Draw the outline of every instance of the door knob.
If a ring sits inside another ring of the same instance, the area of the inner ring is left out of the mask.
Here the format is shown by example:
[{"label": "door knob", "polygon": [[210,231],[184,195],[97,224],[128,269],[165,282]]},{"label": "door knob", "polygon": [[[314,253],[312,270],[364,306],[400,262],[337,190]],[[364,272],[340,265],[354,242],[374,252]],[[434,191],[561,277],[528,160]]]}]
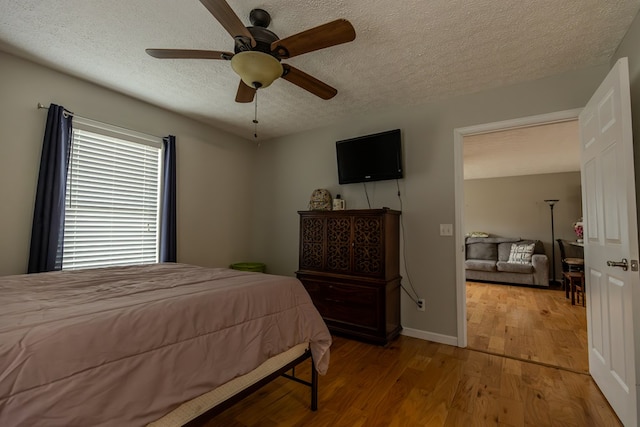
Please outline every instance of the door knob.
[{"label": "door knob", "polygon": [[607,261],[607,265],[611,267],[620,267],[624,270],[622,271],[627,271],[628,269],[628,263],[627,259],[623,258],[621,262],[609,261]]}]

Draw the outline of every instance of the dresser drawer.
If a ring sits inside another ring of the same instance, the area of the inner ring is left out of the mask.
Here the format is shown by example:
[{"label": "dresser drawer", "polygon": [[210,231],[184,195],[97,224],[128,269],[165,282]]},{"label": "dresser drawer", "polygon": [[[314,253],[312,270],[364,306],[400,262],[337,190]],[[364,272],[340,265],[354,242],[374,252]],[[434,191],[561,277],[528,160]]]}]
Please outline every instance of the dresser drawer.
[{"label": "dresser drawer", "polygon": [[378,329],[378,314],[379,300],[377,288],[338,283],[330,283],[310,281],[304,280],[303,282],[317,309],[325,320],[343,322],[368,328],[374,329]]}]

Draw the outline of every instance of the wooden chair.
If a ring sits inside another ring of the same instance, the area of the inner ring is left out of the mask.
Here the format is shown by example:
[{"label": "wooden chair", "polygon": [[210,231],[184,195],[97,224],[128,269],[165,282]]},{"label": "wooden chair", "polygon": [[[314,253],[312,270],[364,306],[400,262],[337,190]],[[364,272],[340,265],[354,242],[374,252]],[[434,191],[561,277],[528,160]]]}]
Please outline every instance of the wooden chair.
[{"label": "wooden chair", "polygon": [[565,284],[565,288],[566,298],[569,298],[569,291],[571,294],[571,304],[574,305],[581,302],[583,307],[585,306],[585,296],[584,292],[585,288],[585,276],[583,271],[568,271],[563,273],[563,281]]},{"label": "wooden chair", "polygon": [[582,302],[582,306],[585,307],[585,276],[584,272],[581,272],[581,280],[578,282],[574,282],[572,290],[572,295],[576,295],[575,298],[572,296],[572,300],[576,303],[580,303],[580,299]]},{"label": "wooden chair", "polygon": [[570,244],[565,240],[561,239],[557,239],[558,244],[560,251],[561,257],[562,271],[584,271],[584,249]]},{"label": "wooden chair", "polygon": [[584,277],[584,261],[583,248],[578,247],[571,245],[565,240],[561,239],[556,239],[560,250],[561,260],[561,264],[563,275],[563,286],[565,290],[566,298],[569,298],[569,293],[572,292],[572,301],[573,299],[572,282],[577,280],[579,276],[572,277],[565,274],[568,273],[574,272],[581,273]]}]

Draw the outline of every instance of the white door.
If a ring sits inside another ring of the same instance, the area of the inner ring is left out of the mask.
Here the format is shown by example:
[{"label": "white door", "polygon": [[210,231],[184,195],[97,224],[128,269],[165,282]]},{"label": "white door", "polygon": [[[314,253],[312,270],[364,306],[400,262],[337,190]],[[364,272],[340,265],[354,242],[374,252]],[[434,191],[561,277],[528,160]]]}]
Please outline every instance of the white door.
[{"label": "white door", "polygon": [[[628,66],[627,58],[622,58],[615,65],[579,116],[580,131],[585,251],[585,264],[589,357],[590,373],[625,426],[638,426],[638,399],[636,372],[636,358],[640,353],[635,347],[640,341],[640,279],[637,269],[638,251],[637,225]],[[607,261],[620,262],[627,260],[629,267],[626,271],[619,266],[608,265]]]}]

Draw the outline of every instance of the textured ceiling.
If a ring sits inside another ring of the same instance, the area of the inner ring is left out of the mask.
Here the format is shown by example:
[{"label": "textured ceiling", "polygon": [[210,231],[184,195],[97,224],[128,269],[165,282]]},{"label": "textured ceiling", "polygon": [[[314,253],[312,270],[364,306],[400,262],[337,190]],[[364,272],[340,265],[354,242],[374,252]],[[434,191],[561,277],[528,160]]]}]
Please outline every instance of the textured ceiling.
[{"label": "textured ceiling", "polygon": [[465,136],[463,140],[464,179],[476,179],[580,171],[579,128],[577,119],[556,123],[524,127],[469,136]]},{"label": "textured ceiling", "polygon": [[[397,105],[409,106],[422,104],[447,97],[544,77],[566,71],[604,63],[611,57],[640,6],[640,0],[410,0],[399,2],[384,0],[268,0],[250,1],[227,0],[246,26],[251,8],[261,7],[273,16],[270,29],[282,38],[338,18],[346,18],[354,25],[357,36],[353,42],[292,58],[287,62],[338,89],[338,96],[326,102],[281,79],[258,93],[261,140],[326,125],[347,116]],[[253,105],[234,103],[238,79],[227,61],[197,60],[157,60],[145,54],[145,47],[233,50],[232,39],[198,0],[56,0],[0,0],[0,44],[8,51],[203,121],[249,139],[253,136]]]}]

